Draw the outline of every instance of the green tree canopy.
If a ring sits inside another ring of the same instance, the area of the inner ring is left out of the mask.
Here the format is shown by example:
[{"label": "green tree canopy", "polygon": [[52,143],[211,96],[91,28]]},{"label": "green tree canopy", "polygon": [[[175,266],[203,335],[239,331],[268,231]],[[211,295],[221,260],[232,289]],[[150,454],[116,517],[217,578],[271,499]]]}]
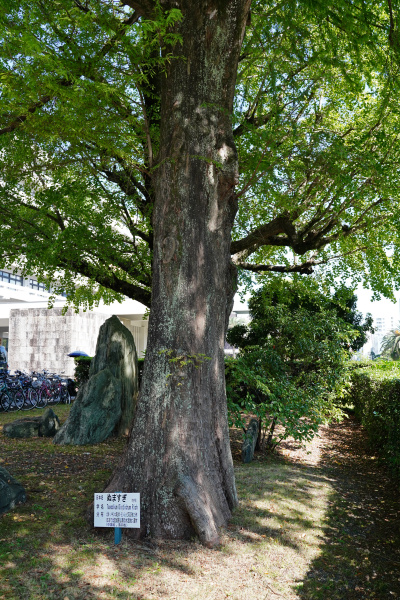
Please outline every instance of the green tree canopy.
[{"label": "green tree canopy", "polygon": [[[128,446],[106,490],[139,490],[143,507],[141,529],[130,534],[189,538],[196,533],[210,546],[218,542],[218,528],[226,523],[237,501],[227,424],[223,348],[226,324],[232,307],[237,268],[245,281],[247,273],[310,273],[318,268],[328,285],[338,278],[363,279],[379,293],[391,294],[393,284],[399,285],[398,244],[398,18],[390,2],[366,0],[275,0],[21,0],[0,0],[0,181],[2,265],[15,265],[66,288],[72,302],[127,295],[151,306],[148,343],[141,392]],[[84,281],[73,298],[77,275]],[[189,362],[186,358],[207,356],[210,360]]]},{"label": "green tree canopy", "polygon": [[[1,0],[0,182],[2,266],[16,265],[68,291],[70,298],[82,303],[103,297],[108,300],[121,293],[149,305],[151,285],[153,182],[159,148],[160,82],[173,56],[181,52],[181,37],[176,28],[184,16],[179,9],[155,3],[149,13],[140,3],[109,0],[76,1],[71,0],[15,2]],[[234,227],[231,254],[245,284],[250,273],[281,272],[316,273],[332,284],[340,277],[359,281],[390,297],[393,284],[399,286],[399,127],[396,31],[390,4],[371,2],[326,4],[262,1],[253,4],[240,58],[233,115],[233,134],[241,164],[236,187],[239,207]]]},{"label": "green tree canopy", "polygon": [[[276,278],[253,291],[249,304],[250,312],[254,322],[262,321],[265,317],[265,312],[269,307],[284,306],[290,315],[292,311],[303,309],[317,318],[319,314],[329,311],[335,314],[337,318],[349,325],[354,334],[344,344],[344,348],[353,351],[359,350],[367,341],[369,332],[374,332],[372,315],[367,314],[364,321],[362,313],[357,310],[357,297],[353,291],[345,286],[338,287],[333,293],[321,292],[314,280],[308,281],[295,275],[290,278]],[[246,337],[248,345],[258,345],[262,343],[263,329],[259,330],[256,325],[252,324]],[[243,347],[244,337],[240,336],[235,343],[239,347]],[[230,329],[229,337],[233,344],[235,332],[240,330]]]}]

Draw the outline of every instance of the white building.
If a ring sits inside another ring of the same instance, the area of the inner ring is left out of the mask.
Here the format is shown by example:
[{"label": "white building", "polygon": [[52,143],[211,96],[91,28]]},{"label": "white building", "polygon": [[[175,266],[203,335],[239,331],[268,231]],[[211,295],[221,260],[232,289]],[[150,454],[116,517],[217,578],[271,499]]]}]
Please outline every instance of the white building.
[{"label": "white building", "polygon": [[57,296],[52,309],[48,309],[48,303],[51,291],[33,277],[25,278],[19,274],[15,274],[7,270],[0,270],[0,337],[8,352],[8,362],[11,370],[20,369],[26,371],[44,369],[51,371],[64,372],[69,376],[73,375],[74,361],[66,355],[75,350],[81,350],[92,356],[94,355],[99,327],[112,314],[117,315],[125,326],[132,332],[139,357],[143,356],[147,342],[148,320],[144,318],[146,307],[138,302],[127,299],[121,303],[116,302],[108,306],[102,305],[89,312],[80,311],[77,315],[73,309],[69,309],[66,314],[62,314],[66,303],[65,297]]}]

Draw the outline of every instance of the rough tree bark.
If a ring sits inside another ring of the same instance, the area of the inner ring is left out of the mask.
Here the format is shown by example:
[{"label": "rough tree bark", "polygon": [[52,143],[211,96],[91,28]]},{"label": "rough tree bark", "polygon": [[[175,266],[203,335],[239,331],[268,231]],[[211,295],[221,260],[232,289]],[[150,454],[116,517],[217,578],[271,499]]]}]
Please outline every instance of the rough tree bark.
[{"label": "rough tree bark", "polygon": [[166,75],[161,77],[161,112],[160,145],[155,181],[153,285],[148,344],[142,387],[136,415],[127,449],[106,490],[141,492],[141,529],[126,530],[127,534],[137,537],[189,538],[196,533],[208,546],[218,543],[218,529],[227,522],[237,502],[228,430],[224,375],[224,342],[228,316],[232,308],[236,274],[230,259],[231,230],[237,207],[234,189],[238,174],[237,155],[233,139],[231,117],[237,65],[251,0],[183,0],[172,4],[182,10],[183,20],[179,27],[184,45],[174,52],[184,56],[170,61]]}]

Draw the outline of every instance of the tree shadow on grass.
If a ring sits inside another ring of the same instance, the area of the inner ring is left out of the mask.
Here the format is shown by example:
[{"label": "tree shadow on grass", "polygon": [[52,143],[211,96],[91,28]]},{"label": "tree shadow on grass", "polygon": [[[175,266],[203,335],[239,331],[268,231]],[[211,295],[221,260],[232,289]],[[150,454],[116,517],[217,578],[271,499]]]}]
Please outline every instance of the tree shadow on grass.
[{"label": "tree shadow on grass", "polygon": [[313,515],[324,510],[326,490],[330,483],[328,478],[317,468],[291,464],[284,460],[274,457],[271,461],[269,470],[265,463],[254,463],[237,468],[238,474],[237,480],[239,497],[241,502],[232,519],[231,527],[237,525],[236,536],[254,543],[257,539],[262,543],[264,538],[275,541],[302,554],[305,544],[299,536],[303,536],[304,532],[314,528],[314,520]]},{"label": "tree shadow on grass", "polygon": [[[22,480],[28,491],[28,502],[2,518],[0,540],[1,600],[43,600],[58,599],[80,600],[94,598],[132,600],[176,597],[171,591],[182,585],[177,598],[224,598],[226,589],[209,596],[203,590],[212,585],[212,578],[232,576],[232,566],[240,562],[247,599],[264,598],[268,583],[283,595],[293,597],[293,582],[297,582],[296,595],[303,600],[344,600],[400,598],[400,559],[399,498],[398,489],[367,452],[361,431],[351,420],[330,429],[330,439],[319,466],[295,464],[278,457],[236,467],[240,504],[223,538],[224,545],[218,550],[205,549],[196,542],[168,542],[157,544],[137,544],[124,538],[121,546],[114,546],[112,531],[102,536],[91,531],[82,517],[94,492],[101,489],[119,458],[121,443],[116,441],[90,448],[54,448],[49,441],[41,439],[13,443],[0,438],[0,453],[10,465],[10,471]],[[249,572],[254,566],[259,583],[249,590]],[[207,580],[202,571],[204,564],[211,573]]]},{"label": "tree shadow on grass", "polygon": [[400,500],[399,483],[392,480],[386,470],[368,448],[364,432],[354,419],[350,418],[339,424],[331,426],[328,433],[329,441],[322,454],[320,468],[332,483],[332,492],[324,530],[325,539],[319,556],[313,561],[307,574],[297,587],[298,597],[304,600],[358,600],[372,598],[379,600],[400,598]]},{"label": "tree shadow on grass", "polygon": [[[163,569],[175,570],[188,577],[196,573],[185,558],[202,546],[192,543],[172,543],[170,552],[160,544],[145,543],[141,544],[132,542],[124,535],[121,544],[115,545],[113,541],[113,529],[99,533],[90,529],[83,518],[71,517],[59,506],[60,516],[57,520],[56,511],[43,507],[43,500],[40,504],[29,502],[4,515],[4,527],[1,533],[6,536],[0,539],[0,600],[61,600],[67,598],[71,600],[103,599],[140,600],[148,597],[136,590],[138,581],[149,576],[154,579],[153,589],[158,589],[160,597],[168,597],[168,588],[156,577]],[[30,528],[33,523],[36,527],[36,536]]]},{"label": "tree shadow on grass", "polygon": [[[53,447],[48,440],[35,439],[14,443],[0,438],[0,447],[8,447],[7,465],[27,489],[29,501],[4,517],[0,546],[0,562],[5,584],[0,590],[0,598],[37,600],[58,599],[81,600],[89,598],[118,598],[135,600],[141,598],[172,598],[171,591],[177,583],[188,587],[188,597],[201,598],[201,590],[212,587],[216,564],[221,588],[235,585],[230,581],[223,581],[224,568],[231,578],[232,567],[239,559],[237,553],[243,545],[255,552],[276,545],[294,554],[302,553],[304,542],[299,535],[305,529],[312,531],[313,523],[310,515],[320,488],[326,485],[325,475],[274,459],[268,467],[267,478],[265,463],[237,467],[239,491],[241,503],[225,536],[225,546],[215,550],[206,549],[196,542],[173,542],[158,544],[137,544],[123,537],[122,545],[114,547],[112,530],[102,535],[90,530],[82,516],[93,493],[102,489],[120,454],[121,444],[116,441],[94,447]],[[246,598],[258,598],[257,590],[263,588],[261,578],[253,593]],[[253,562],[245,559],[241,562],[248,573]],[[203,564],[211,573],[209,577],[203,576]],[[147,597],[148,589],[154,590]]]}]

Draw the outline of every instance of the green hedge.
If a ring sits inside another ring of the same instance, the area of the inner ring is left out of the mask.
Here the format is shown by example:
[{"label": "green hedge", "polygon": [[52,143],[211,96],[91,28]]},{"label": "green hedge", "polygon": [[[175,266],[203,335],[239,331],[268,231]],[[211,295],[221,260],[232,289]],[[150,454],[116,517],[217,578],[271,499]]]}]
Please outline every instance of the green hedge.
[{"label": "green hedge", "polygon": [[350,379],[351,383],[349,393],[349,399],[354,406],[356,416],[361,422],[367,431],[371,445],[377,453],[387,461],[396,475],[400,477],[400,363],[392,361],[373,362],[368,366],[353,370]]},{"label": "green hedge", "polygon": [[81,387],[83,383],[87,381],[89,377],[89,371],[91,362],[93,357],[85,356],[75,357],[75,363],[74,376],[77,387]]},{"label": "green hedge", "polygon": [[[89,377],[89,371],[92,357],[81,356],[75,358],[75,365],[74,376],[76,383],[78,387],[87,381]],[[144,359],[138,359],[138,382],[140,387],[141,380],[142,376],[144,363]]]}]

